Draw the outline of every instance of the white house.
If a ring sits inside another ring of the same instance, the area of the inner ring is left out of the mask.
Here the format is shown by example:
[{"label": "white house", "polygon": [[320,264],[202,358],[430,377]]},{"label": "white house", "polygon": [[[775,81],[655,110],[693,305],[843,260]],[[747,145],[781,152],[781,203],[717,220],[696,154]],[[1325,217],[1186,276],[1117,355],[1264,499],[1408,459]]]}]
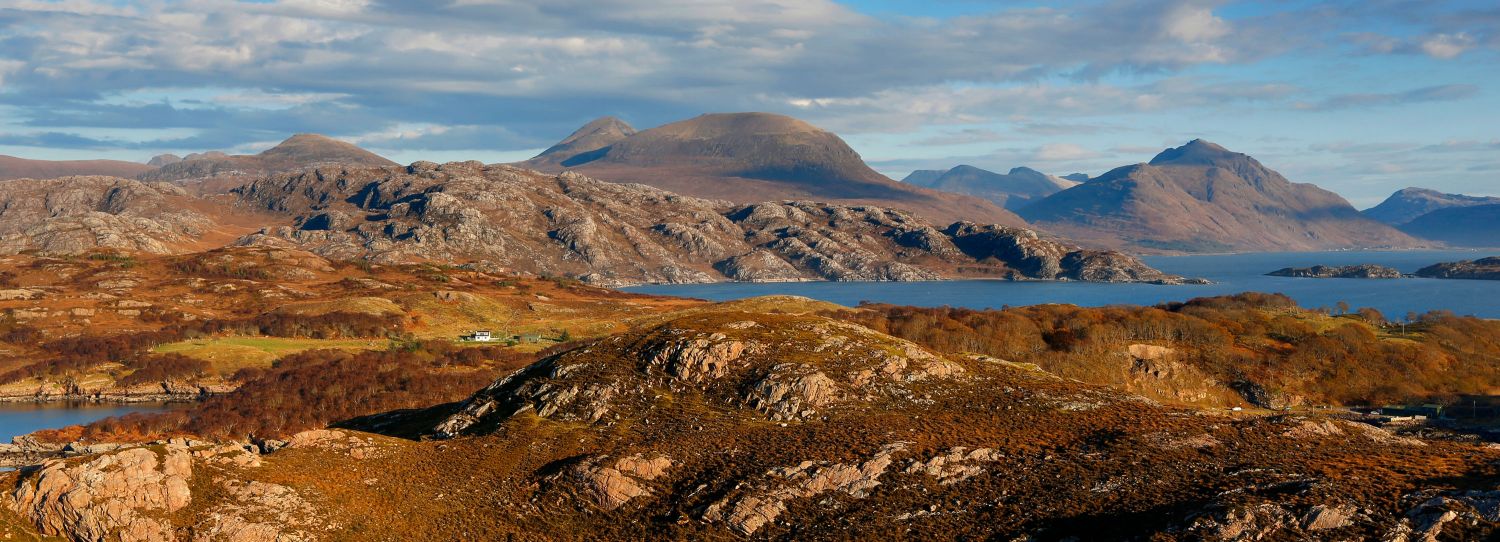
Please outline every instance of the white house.
[{"label": "white house", "polygon": [[478,330],[471,333],[467,338],[469,341],[484,342],[488,342],[493,340],[491,332],[487,330]]}]

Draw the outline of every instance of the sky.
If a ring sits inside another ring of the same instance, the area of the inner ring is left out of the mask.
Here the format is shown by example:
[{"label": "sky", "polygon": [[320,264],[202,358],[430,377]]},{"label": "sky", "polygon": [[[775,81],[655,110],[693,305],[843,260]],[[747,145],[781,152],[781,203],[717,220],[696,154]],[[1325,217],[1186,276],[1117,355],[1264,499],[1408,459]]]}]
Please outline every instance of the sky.
[{"label": "sky", "polygon": [[1258,1],[1117,0],[1046,2],[907,0],[335,0],[199,1],[0,0],[0,154],[49,159],[108,158],[143,161],[156,154],[205,151],[258,152],[294,133],[321,133],[351,141],[403,163],[420,159],[501,162],[527,158],[599,115],[614,115],[642,129],[710,112],[763,111],[793,115],[843,136],[877,170],[899,179],[914,169],[944,169],[961,163],[1002,171],[1022,165],[1053,173],[1101,173],[1199,137],[1251,155],[1295,181],[1317,183],[1366,208],[1407,185],[1478,195],[1500,195],[1500,3],[1489,1]]}]

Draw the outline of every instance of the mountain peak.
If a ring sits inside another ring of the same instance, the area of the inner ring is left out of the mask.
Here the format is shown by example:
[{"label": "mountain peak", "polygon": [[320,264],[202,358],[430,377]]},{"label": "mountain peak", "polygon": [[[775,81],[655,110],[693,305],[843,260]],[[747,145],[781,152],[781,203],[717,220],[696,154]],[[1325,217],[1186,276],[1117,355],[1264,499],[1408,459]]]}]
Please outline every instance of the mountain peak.
[{"label": "mountain peak", "polygon": [[1224,147],[1200,138],[1190,141],[1182,146],[1165,150],[1160,153],[1149,162],[1151,165],[1176,164],[1184,165],[1191,164],[1205,164],[1242,157],[1247,155],[1230,151]]},{"label": "mountain peak", "polygon": [[661,134],[682,137],[722,137],[727,135],[815,133],[820,134],[827,132],[811,124],[796,118],[779,114],[759,112],[737,112],[735,113],[712,113],[700,115],[691,119],[662,126],[652,130]]},{"label": "mountain peak", "polygon": [[583,144],[587,141],[609,139],[611,143],[615,140],[634,134],[636,130],[629,124],[613,116],[605,116],[596,119],[584,125],[560,142],[557,146]]},{"label": "mountain peak", "polygon": [[287,165],[278,164],[271,169],[282,169],[293,165],[309,165],[317,163],[343,163],[363,165],[398,165],[393,162],[350,143],[319,134],[302,133],[293,135],[277,145],[258,154],[258,157],[287,163]]},{"label": "mountain peak", "polygon": [[572,165],[572,162],[586,162],[596,158],[608,147],[638,132],[631,125],[613,116],[605,116],[593,120],[576,130],[570,135],[526,162],[533,167],[544,167],[558,165]]}]

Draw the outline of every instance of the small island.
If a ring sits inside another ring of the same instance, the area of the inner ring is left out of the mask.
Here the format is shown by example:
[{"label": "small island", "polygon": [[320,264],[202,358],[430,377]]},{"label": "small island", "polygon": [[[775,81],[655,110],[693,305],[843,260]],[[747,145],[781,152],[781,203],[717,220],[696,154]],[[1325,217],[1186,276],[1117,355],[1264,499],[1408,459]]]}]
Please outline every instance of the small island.
[{"label": "small island", "polygon": [[1416,272],[1416,276],[1427,278],[1491,280],[1500,280],[1500,257],[1487,257],[1481,259],[1466,261],[1438,263],[1421,269]]},{"label": "small island", "polygon": [[1306,278],[1349,278],[1372,279],[1388,279],[1401,278],[1405,275],[1396,269],[1384,266],[1369,264],[1341,266],[1329,266],[1319,265],[1303,268],[1286,267],[1266,274],[1272,276]]}]

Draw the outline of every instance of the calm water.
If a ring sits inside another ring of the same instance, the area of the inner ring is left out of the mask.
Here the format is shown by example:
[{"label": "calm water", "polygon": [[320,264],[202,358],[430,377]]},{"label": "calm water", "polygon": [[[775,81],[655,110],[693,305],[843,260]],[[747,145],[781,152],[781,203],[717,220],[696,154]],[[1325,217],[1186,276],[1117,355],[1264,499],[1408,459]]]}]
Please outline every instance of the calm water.
[{"label": "calm water", "polygon": [[794,294],[850,306],[866,301],[919,306],[947,306],[981,308],[1056,303],[1096,306],[1119,304],[1148,305],[1197,297],[1253,291],[1285,293],[1306,307],[1333,307],[1342,300],[1354,307],[1375,307],[1394,320],[1408,313],[1444,309],[1460,314],[1500,319],[1500,281],[1417,279],[1305,279],[1264,276],[1279,268],[1370,263],[1389,266],[1408,273],[1437,262],[1465,260],[1500,255],[1500,251],[1351,251],[1310,253],[1273,253],[1147,257],[1145,262],[1165,272],[1212,280],[1216,284],[1172,286],[1062,282],[959,281],[903,283],[729,283],[694,285],[655,285],[627,288],[636,292],[694,297],[718,301],[773,294]]},{"label": "calm water", "polygon": [[26,434],[41,429],[56,428],[86,423],[113,416],[117,416],[135,412],[147,412],[165,410],[169,405],[157,403],[119,404],[75,403],[56,402],[42,403],[16,403],[0,402],[0,443],[9,443],[13,437]]}]

